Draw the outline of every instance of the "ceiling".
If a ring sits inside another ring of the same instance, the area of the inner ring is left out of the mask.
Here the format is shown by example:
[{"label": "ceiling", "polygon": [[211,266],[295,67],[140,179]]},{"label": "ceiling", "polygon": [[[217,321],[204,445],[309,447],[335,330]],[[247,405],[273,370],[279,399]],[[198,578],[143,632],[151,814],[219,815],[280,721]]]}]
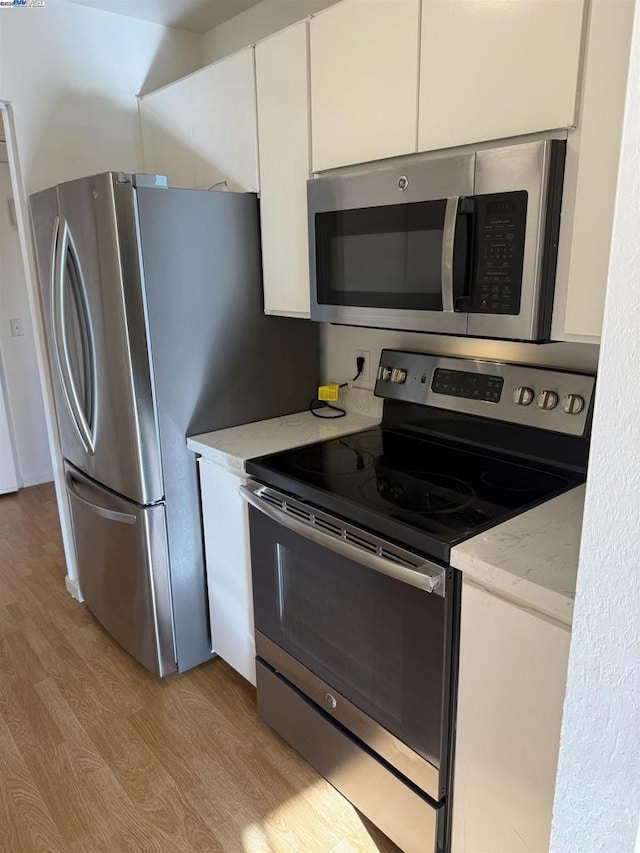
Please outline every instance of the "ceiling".
[{"label": "ceiling", "polygon": [[171,27],[187,30],[194,33],[202,34],[256,4],[260,0],[67,0],[72,2],[109,12],[156,23]]}]

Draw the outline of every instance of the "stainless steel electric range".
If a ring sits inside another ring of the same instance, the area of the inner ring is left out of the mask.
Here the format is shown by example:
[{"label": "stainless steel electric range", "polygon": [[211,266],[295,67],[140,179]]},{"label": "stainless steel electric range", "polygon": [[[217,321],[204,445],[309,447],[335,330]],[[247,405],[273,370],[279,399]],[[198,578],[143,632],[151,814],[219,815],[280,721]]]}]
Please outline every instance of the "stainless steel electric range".
[{"label": "stainless steel electric range", "polygon": [[589,375],[503,363],[384,350],[374,393],[385,398],[383,420],[378,428],[253,460],[246,465],[252,479],[242,492],[250,506],[250,528],[257,657],[257,696],[260,715],[406,853],[449,850],[460,604],[460,573],[449,565],[453,546],[584,481],[595,378]]}]

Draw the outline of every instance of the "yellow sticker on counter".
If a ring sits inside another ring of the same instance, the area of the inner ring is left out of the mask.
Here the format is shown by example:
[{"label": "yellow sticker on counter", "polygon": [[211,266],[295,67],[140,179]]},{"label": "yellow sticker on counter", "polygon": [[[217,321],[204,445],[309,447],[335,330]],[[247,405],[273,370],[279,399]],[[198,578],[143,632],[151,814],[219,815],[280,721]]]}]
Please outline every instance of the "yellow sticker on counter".
[{"label": "yellow sticker on counter", "polygon": [[318,387],[318,400],[326,402],[337,402],[339,397],[339,386],[336,382],[332,384],[322,385]]}]

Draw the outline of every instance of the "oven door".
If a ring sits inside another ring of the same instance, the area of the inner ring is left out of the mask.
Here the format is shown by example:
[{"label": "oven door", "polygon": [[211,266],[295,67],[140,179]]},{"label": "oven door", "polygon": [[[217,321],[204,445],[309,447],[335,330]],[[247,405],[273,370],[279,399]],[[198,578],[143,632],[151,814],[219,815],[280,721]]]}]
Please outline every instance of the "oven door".
[{"label": "oven door", "polygon": [[251,484],[243,493],[250,504],[250,531],[257,654],[333,719],[436,802],[444,796],[448,752],[451,655],[455,585],[450,571],[314,509],[310,522],[302,517],[308,505],[288,499],[284,510],[275,505],[275,490]]},{"label": "oven door", "polygon": [[474,156],[469,154],[423,162],[406,163],[355,175],[316,179],[308,182],[308,199],[312,319],[336,323],[460,334],[466,334],[468,321],[466,295],[470,258],[471,225],[460,199],[473,195]]}]

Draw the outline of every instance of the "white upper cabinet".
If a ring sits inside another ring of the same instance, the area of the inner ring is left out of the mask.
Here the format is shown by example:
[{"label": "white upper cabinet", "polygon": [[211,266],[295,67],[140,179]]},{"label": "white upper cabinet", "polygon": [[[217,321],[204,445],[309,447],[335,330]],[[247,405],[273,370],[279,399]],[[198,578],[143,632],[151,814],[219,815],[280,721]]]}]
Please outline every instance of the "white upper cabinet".
[{"label": "white upper cabinet", "polygon": [[310,25],[311,104],[312,110],[312,169],[316,171],[415,152],[416,148],[420,3],[416,0],[343,0],[312,19]]},{"label": "white upper cabinet", "polygon": [[308,24],[306,20],[257,44],[255,49],[261,186],[261,220],[265,312],[269,313],[308,317],[310,312],[306,185],[310,170],[309,106],[308,83]]},{"label": "white upper cabinet", "polygon": [[257,133],[255,99],[255,78],[253,48],[248,48],[140,99],[140,113],[145,169],[153,173],[168,175],[170,186],[205,189],[226,180],[229,190],[258,191]]},{"label": "white upper cabinet", "polygon": [[422,7],[418,150],[424,151],[575,125],[584,0],[424,0]]},{"label": "white upper cabinet", "polygon": [[189,78],[185,78],[140,99],[139,105],[145,170],[152,173],[166,175],[171,186],[191,188],[195,186],[195,165],[193,147]]},{"label": "white upper cabinet", "polygon": [[255,77],[253,48],[248,48],[203,69],[189,78],[195,164],[195,186],[205,189],[225,180],[229,189],[256,193],[259,189],[258,174],[256,113],[255,102]]},{"label": "white upper cabinet", "polygon": [[578,128],[570,133],[568,140],[552,334],[554,340],[597,341],[601,334],[610,253],[618,169],[634,9],[634,0],[592,0]]}]

